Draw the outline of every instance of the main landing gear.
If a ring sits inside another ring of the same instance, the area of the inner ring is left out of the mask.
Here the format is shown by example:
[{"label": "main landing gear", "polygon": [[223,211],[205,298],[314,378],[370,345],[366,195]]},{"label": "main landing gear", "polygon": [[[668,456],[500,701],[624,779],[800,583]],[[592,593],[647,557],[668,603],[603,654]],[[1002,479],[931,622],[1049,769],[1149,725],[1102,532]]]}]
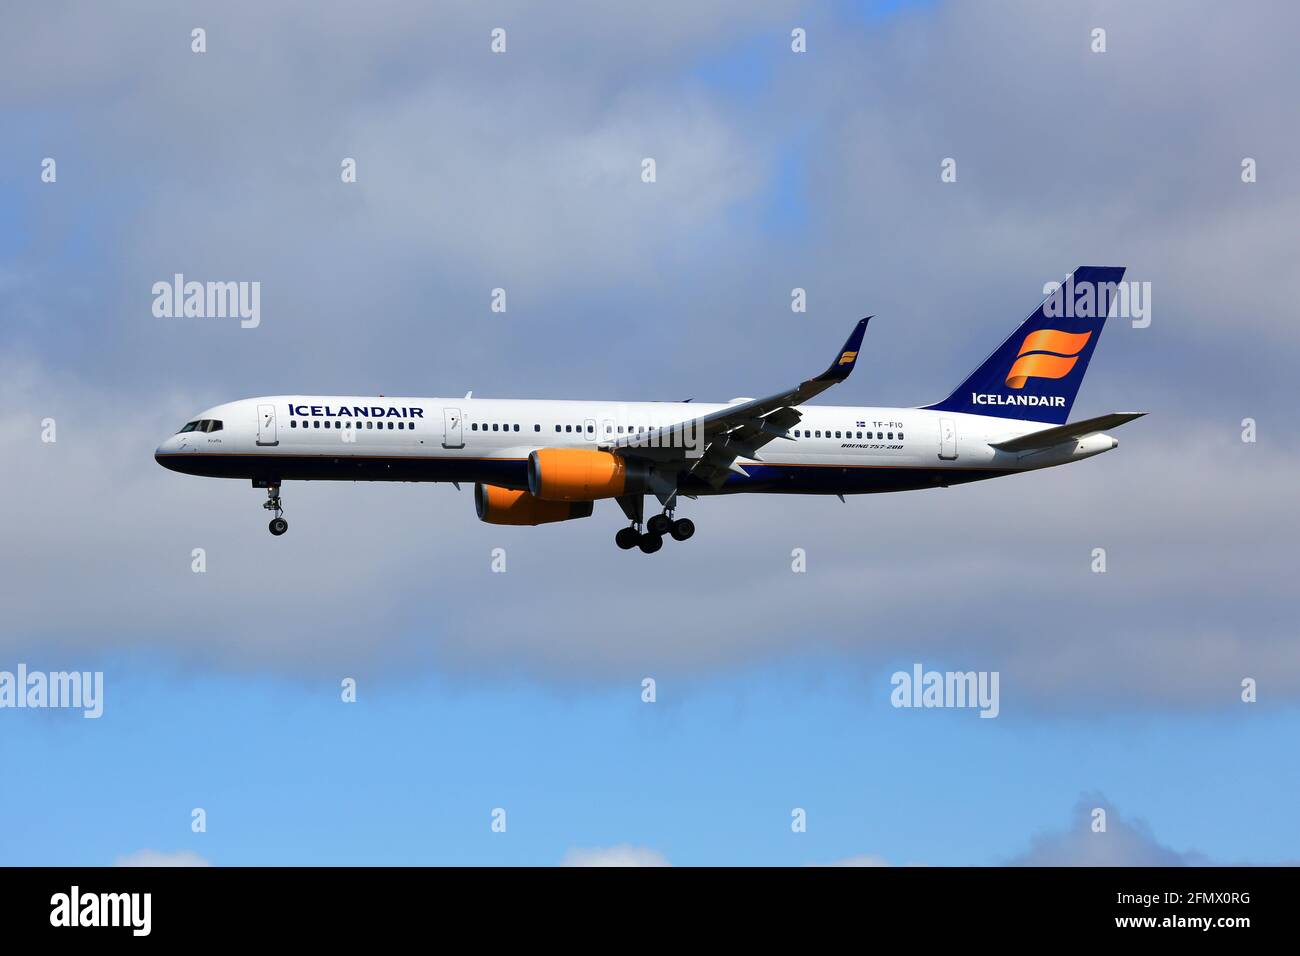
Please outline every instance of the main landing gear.
[{"label": "main landing gear", "polygon": [[615,541],[620,549],[629,550],[639,547],[643,553],[650,554],[662,549],[664,537],[670,535],[674,540],[684,541],[693,536],[695,529],[694,523],[688,518],[673,519],[673,511],[669,510],[661,514],[652,516],[645,524],[643,532],[641,522],[634,517],[631,526],[620,529],[616,534]]},{"label": "main landing gear", "polygon": [[273,511],[275,515],[269,523],[269,531],[274,536],[284,535],[288,528],[288,523],[282,516],[283,510],[281,504],[279,484],[271,484],[267,485],[268,500],[262,505],[265,509]]}]

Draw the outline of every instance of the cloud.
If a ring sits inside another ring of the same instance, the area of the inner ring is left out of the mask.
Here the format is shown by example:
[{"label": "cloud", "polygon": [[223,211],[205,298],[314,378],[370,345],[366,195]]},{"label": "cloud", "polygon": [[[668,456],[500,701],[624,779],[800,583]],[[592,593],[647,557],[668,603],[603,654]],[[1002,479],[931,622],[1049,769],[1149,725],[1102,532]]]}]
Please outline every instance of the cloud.
[{"label": "cloud", "polygon": [[658,851],[644,847],[622,844],[613,847],[581,849],[571,849],[566,852],[561,865],[568,867],[665,867],[670,865],[667,859]]},{"label": "cloud", "polygon": [[[0,324],[0,518],[10,545],[0,553],[6,621],[0,652],[28,658],[142,649],[215,668],[295,675],[400,674],[431,665],[487,680],[520,675],[558,685],[730,672],[759,663],[829,654],[869,669],[909,662],[1002,672],[1003,715],[1031,710],[1221,709],[1237,705],[1242,677],[1260,679],[1263,702],[1300,700],[1300,663],[1292,642],[1289,515],[1300,446],[1290,417],[1298,347],[1288,255],[1300,188],[1281,173],[1297,132],[1283,122],[1297,70],[1290,46],[1300,11],[1278,6],[1249,18],[1209,5],[1190,18],[1116,3],[1077,12],[1051,4],[968,5],[857,24],[792,4],[700,6],[676,2],[667,16],[591,3],[555,12],[509,6],[510,54],[490,55],[485,15],[396,4],[303,17],[293,5],[229,4],[210,12],[208,54],[189,53],[189,13],[89,10],[72,33],[35,12],[21,13],[0,38],[11,98],[49,117],[13,154],[59,152],[60,183],[14,180],[20,245],[1,247]],[[1122,430],[1119,450],[1078,465],[958,488],[838,501],[760,496],[689,503],[699,533],[651,558],[613,551],[618,508],[602,501],[591,520],[533,530],[478,525],[467,489],[292,482],[284,487],[290,534],[270,539],[259,493],[243,483],[174,476],[153,464],[152,447],[200,408],[237,397],[286,392],[719,399],[771,391],[817,372],[858,315],[877,312],[854,378],[825,397],[840,404],[904,404],[938,399],[1033,307],[1044,282],[1085,261],[1122,261],[1156,284],[1152,328],[1111,324],[1088,374],[1079,416],[1137,406],[1153,413]],[[180,271],[197,278],[263,281],[261,328],[152,318],[150,283]],[[810,53],[787,52],[791,11],[807,19]],[[1106,20],[1111,52],[1086,52],[1094,15]],[[1261,182],[1241,184],[1237,164],[1247,153],[1261,159]],[[359,159],[356,187],[337,181],[342,156]],[[810,313],[788,312],[794,285],[809,288]],[[487,311],[496,285],[510,293],[505,319]],[[1260,419],[1258,444],[1237,440],[1244,416]],[[659,158],[659,182],[639,182],[642,156]],[[958,183],[939,184],[938,162],[958,159]],[[45,416],[60,422],[57,445],[38,441]],[[1107,574],[1088,570],[1095,547],[1108,550]],[[790,572],[794,547],[808,552],[808,574]],[[490,573],[494,547],[506,549],[508,573]],[[207,573],[190,572],[193,548],[206,550]],[[798,209],[798,228],[771,211]],[[752,49],[750,71],[728,59]]]},{"label": "cloud", "polygon": [[858,855],[840,859],[825,865],[833,867],[885,867],[890,866],[888,861],[881,857],[872,855]]},{"label": "cloud", "polygon": [[[1209,860],[1200,852],[1175,850],[1160,843],[1144,820],[1126,819],[1100,794],[1081,796],[1065,829],[1034,835],[1027,850],[1007,861],[1011,866],[1197,866],[1209,864]],[[1093,832],[1094,809],[1105,810],[1105,832]]]},{"label": "cloud", "polygon": [[[1295,452],[1273,441],[1243,446],[1231,422],[1186,429],[1135,423],[1117,450],[1092,461],[958,488],[851,499],[709,498],[683,506],[700,528],[695,538],[651,558],[614,551],[611,537],[623,520],[612,502],[600,502],[592,519],[537,529],[498,528],[477,523],[468,492],[444,486],[289,482],[284,492],[291,533],[279,540],[265,533],[264,493],[245,484],[175,475],[152,462],[152,446],[197,409],[188,399],[161,395],[143,406],[123,405],[110,392],[29,363],[0,366],[0,452],[10,464],[0,479],[0,516],[20,547],[0,552],[8,619],[0,650],[39,667],[42,657],[146,648],[227,670],[267,670],[295,676],[390,675],[433,664],[485,679],[521,674],[560,684],[708,674],[809,653],[834,653],[870,669],[921,660],[928,666],[1000,671],[1003,715],[1034,710],[1224,709],[1239,705],[1240,680],[1254,676],[1272,701],[1300,699],[1300,667],[1289,631],[1288,529],[1274,517],[1288,506]],[[602,607],[626,609],[614,618],[579,613],[596,595]],[[58,442],[40,441],[45,416],[58,421]],[[1092,550],[1107,550],[1107,573],[1092,574]],[[792,574],[790,553],[806,550],[808,572]],[[505,548],[507,573],[492,574],[490,554]],[[192,572],[193,549],[206,552],[206,573]],[[1207,508],[1205,488],[1234,488]],[[734,626],[737,607],[745,607],[746,627]]]},{"label": "cloud", "polygon": [[113,865],[121,867],[205,867],[212,866],[210,862],[193,851],[183,850],[170,852],[148,849],[144,849],[116,859]]}]

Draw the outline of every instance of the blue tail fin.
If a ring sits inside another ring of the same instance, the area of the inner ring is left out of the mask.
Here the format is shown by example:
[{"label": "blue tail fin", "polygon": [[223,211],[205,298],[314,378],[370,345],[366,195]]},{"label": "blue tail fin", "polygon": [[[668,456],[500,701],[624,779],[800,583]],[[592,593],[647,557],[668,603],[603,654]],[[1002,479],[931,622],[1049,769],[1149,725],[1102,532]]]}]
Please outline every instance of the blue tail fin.
[{"label": "blue tail fin", "polygon": [[1058,424],[1065,424],[1125,271],[1124,267],[1080,267],[1026,319],[1016,331],[946,399],[926,408]]}]

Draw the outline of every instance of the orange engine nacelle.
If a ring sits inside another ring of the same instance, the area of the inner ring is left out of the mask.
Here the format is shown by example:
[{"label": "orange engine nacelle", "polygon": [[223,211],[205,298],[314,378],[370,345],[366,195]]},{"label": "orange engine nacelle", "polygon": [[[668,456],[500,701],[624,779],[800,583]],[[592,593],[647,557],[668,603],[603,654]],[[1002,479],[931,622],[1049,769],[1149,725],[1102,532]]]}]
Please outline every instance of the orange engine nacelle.
[{"label": "orange engine nacelle", "polygon": [[592,501],[577,502],[542,501],[525,491],[475,483],[475,506],[479,519],[487,523],[503,525],[526,525],[530,526],[592,516],[593,511]]},{"label": "orange engine nacelle", "polygon": [[536,498],[549,501],[587,501],[643,492],[645,487],[645,467],[608,452],[589,449],[549,448],[530,453],[527,470],[529,490]]}]

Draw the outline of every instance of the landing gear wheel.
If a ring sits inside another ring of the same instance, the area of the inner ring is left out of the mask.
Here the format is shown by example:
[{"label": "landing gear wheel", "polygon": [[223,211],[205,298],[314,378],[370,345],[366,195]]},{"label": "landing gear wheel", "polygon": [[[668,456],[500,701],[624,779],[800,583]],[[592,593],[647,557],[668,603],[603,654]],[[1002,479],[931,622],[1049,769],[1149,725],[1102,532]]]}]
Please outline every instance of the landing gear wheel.
[{"label": "landing gear wheel", "polygon": [[624,550],[629,550],[639,545],[641,537],[640,533],[633,527],[626,527],[621,529],[616,533],[615,540],[618,547]]},{"label": "landing gear wheel", "polygon": [[671,523],[670,519],[664,514],[659,514],[651,517],[646,523],[647,530],[650,534],[662,537],[670,531]]},{"label": "landing gear wheel", "polygon": [[279,536],[284,534],[288,528],[288,523],[283,517],[276,517],[271,520],[269,524],[270,533],[274,536]]},{"label": "landing gear wheel", "polygon": [[670,532],[672,537],[678,541],[684,541],[690,538],[695,532],[695,525],[690,519],[682,518],[672,522]]},{"label": "landing gear wheel", "polygon": [[639,536],[639,546],[642,552],[648,554],[654,553],[661,549],[663,544],[663,537],[652,532],[648,532]]}]

